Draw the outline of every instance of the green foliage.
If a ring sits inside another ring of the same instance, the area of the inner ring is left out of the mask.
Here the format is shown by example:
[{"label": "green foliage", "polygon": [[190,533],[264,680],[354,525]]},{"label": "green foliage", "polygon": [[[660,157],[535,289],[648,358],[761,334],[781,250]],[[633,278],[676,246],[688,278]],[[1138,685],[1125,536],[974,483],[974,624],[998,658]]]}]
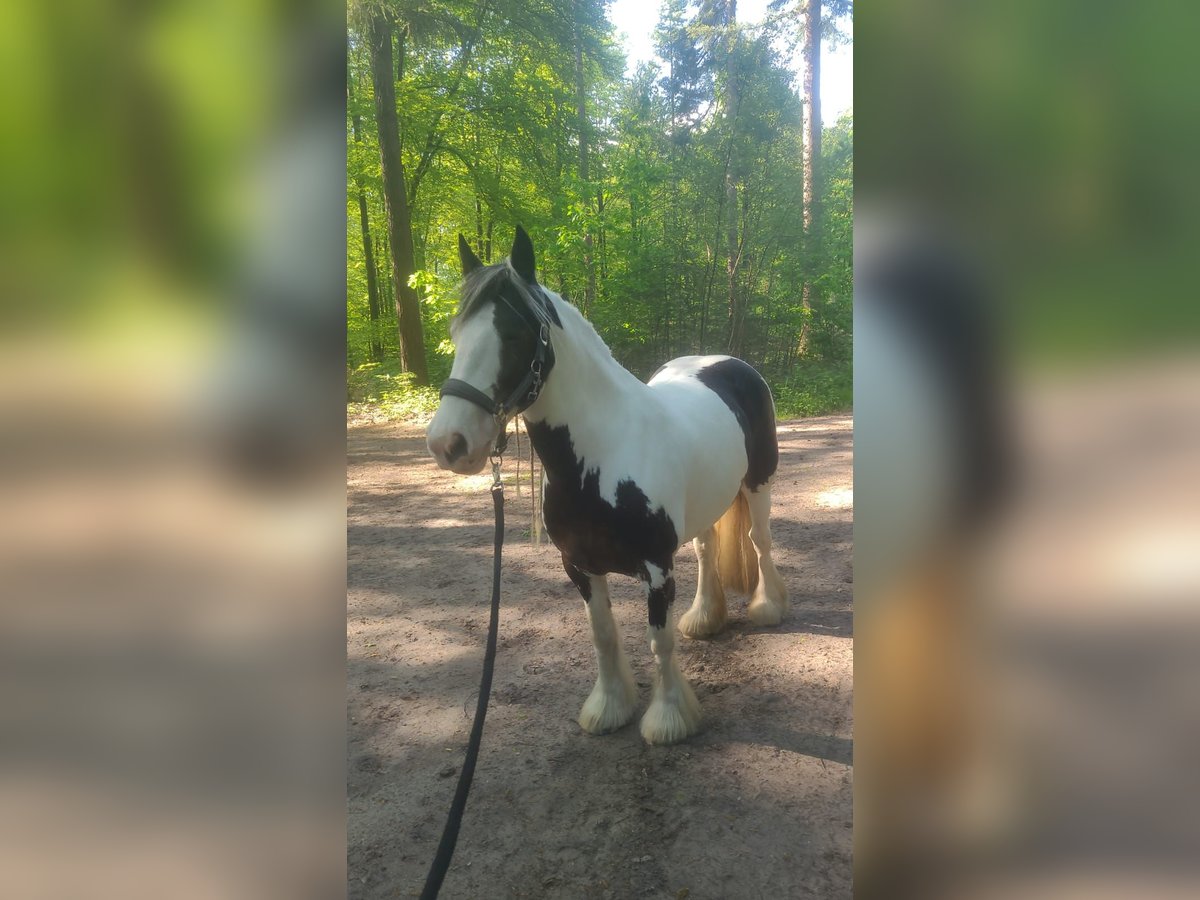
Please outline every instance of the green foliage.
[{"label": "green foliage", "polygon": [[798,366],[789,374],[786,381],[772,384],[777,418],[781,420],[792,418],[817,416],[850,411],[853,404],[852,372],[847,365],[808,364]]},{"label": "green foliage", "polygon": [[438,389],[434,387],[423,387],[412,384],[412,374],[397,371],[379,363],[366,363],[348,371],[348,415],[352,418],[362,417],[405,422],[425,422],[436,410],[439,400]]},{"label": "green foliage", "polygon": [[[447,377],[452,351],[447,327],[456,307],[457,235],[462,232],[486,263],[505,257],[517,222],[526,226],[538,249],[539,279],[583,310],[624,366],[644,378],[668,358],[693,353],[732,353],[748,360],[780,389],[781,409],[790,414],[848,408],[851,348],[852,123],[848,118],[825,130],[821,191],[824,213],[820,240],[806,240],[802,229],[801,106],[792,75],[777,54],[782,18],[756,28],[724,25],[723,3],[690,4],[666,0],[656,38],[665,64],[644,64],[627,80],[602,0],[565,5],[505,0],[422,0],[421,4],[376,0],[396,14],[397,98],[417,271],[409,283],[419,291],[431,382]],[[352,14],[349,61],[352,87],[348,120],[348,354],[360,400],[415,415],[428,398],[401,404],[406,384],[391,367],[399,354],[384,214],[379,191],[380,165],[367,60]],[[371,317],[357,192],[366,198],[381,308]],[[731,218],[739,247],[731,286],[729,240]],[[729,182],[735,186],[736,208],[727,204]],[[800,301],[809,283],[812,310]],[[727,97],[737,95],[736,109],[725,109]]]}]

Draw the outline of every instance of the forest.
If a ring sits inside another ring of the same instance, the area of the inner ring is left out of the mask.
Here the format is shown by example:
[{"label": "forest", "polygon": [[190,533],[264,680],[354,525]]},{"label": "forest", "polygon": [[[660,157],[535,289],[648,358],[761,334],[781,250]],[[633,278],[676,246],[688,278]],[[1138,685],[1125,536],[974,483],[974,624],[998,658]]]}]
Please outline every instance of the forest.
[{"label": "forest", "polygon": [[517,223],[528,229],[539,252],[539,280],[574,304],[591,320],[619,362],[643,379],[669,358],[694,353],[730,353],[755,365],[772,385],[780,418],[819,414],[851,408],[853,125],[850,115],[823,127],[819,99],[821,45],[848,39],[837,26],[851,10],[850,0],[773,0],[760,24],[738,23],[736,0],[662,0],[654,40],[658,59],[630,71],[604,0],[351,0],[348,19],[347,321],[349,402],[389,417],[406,418],[432,409],[453,357],[447,329],[457,305],[459,232],[488,264],[506,256]]}]

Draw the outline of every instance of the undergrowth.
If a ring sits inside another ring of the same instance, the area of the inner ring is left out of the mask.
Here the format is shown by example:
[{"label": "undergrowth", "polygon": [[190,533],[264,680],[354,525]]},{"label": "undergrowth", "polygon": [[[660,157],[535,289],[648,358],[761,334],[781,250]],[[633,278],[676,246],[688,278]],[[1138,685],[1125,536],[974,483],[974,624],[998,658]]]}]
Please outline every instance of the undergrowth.
[{"label": "undergrowth", "polygon": [[[348,372],[348,419],[355,421],[423,423],[428,421],[438,406],[439,398],[438,388],[413,385],[411,374],[377,363],[367,363]],[[804,418],[849,411],[852,407],[852,371],[847,367],[805,365],[796,367],[785,380],[777,380],[771,385],[778,419]],[[433,380],[440,382],[440,378],[431,373]]]},{"label": "undergrowth", "polygon": [[379,363],[367,363],[349,371],[347,379],[348,400],[347,415],[350,420],[367,420],[375,422],[424,422],[431,418],[439,403],[439,390],[435,387],[413,385],[413,374],[392,369]]},{"label": "undergrowth", "polygon": [[785,419],[811,417],[851,411],[853,403],[853,380],[851,366],[833,367],[826,365],[798,365],[789,374],[786,379],[773,382],[771,386],[775,401],[777,419]]}]

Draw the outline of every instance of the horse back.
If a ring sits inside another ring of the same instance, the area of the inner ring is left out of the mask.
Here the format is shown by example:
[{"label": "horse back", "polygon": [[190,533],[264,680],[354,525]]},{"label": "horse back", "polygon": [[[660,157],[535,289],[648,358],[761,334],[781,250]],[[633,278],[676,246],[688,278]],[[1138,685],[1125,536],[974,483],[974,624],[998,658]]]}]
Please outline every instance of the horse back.
[{"label": "horse back", "polygon": [[744,438],[748,469],[742,483],[753,492],[773,477],[778,465],[778,443],[773,400],[769,387],[759,373],[745,361],[727,356],[689,356],[670,361],[659,369],[650,380],[651,385],[681,378],[693,379],[718,396],[736,418]]}]

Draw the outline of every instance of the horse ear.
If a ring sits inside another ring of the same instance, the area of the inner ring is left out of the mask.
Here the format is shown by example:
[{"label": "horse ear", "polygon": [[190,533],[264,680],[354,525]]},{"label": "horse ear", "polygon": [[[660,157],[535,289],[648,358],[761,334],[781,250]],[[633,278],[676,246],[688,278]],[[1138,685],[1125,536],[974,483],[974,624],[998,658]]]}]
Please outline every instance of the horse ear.
[{"label": "horse ear", "polygon": [[473,251],[463,235],[459,232],[458,239],[458,247],[463,276],[466,276],[477,269],[482,267],[483,264]]},{"label": "horse ear", "polygon": [[529,236],[518,223],[510,258],[513,268],[522,278],[529,282],[535,282],[535,261],[533,245]]}]

